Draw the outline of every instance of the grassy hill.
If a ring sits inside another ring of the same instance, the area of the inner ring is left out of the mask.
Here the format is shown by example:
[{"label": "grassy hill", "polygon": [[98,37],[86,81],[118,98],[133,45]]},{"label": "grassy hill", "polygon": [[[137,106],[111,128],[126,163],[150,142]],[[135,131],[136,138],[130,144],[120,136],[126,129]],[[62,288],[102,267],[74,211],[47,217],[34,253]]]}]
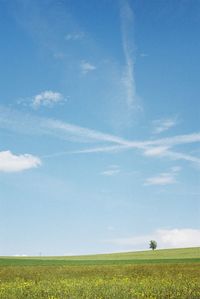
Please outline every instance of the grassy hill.
[{"label": "grassy hill", "polygon": [[168,249],[154,250],[130,252],[116,253],[107,254],[87,255],[79,256],[63,257],[59,257],[62,259],[79,260],[127,260],[134,259],[132,260],[140,259],[138,260],[155,259],[185,259],[196,258],[200,258],[200,247],[195,247],[193,248],[188,248]]},{"label": "grassy hill", "polygon": [[200,262],[200,247],[196,247],[194,248],[188,248],[170,249],[156,250],[154,251],[150,250],[146,251],[130,252],[121,253],[103,254],[92,255],[72,256],[43,257],[0,257],[0,266],[7,265],[44,265],[48,266],[61,265],[97,265],[134,264],[173,263],[189,263]]}]

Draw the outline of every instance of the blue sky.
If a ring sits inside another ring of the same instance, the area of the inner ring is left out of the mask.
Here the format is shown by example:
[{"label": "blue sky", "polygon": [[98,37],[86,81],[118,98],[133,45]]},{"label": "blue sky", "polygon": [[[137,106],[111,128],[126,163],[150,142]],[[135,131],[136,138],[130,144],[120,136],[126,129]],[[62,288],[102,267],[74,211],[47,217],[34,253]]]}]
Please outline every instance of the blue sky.
[{"label": "blue sky", "polygon": [[200,234],[200,125],[199,76],[200,66],[199,53],[200,3],[196,1],[134,1],[122,0],[58,1],[54,0],[36,1],[13,0],[0,2],[1,41],[0,70],[0,248],[0,255],[53,255],[82,254],[147,249],[149,240],[156,239],[160,248],[199,246]]}]

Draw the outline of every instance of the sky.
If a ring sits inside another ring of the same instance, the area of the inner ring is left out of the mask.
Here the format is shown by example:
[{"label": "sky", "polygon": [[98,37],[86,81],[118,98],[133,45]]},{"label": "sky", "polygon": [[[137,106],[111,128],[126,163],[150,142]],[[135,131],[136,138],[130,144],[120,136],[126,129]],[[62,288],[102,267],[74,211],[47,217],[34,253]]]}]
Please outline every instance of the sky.
[{"label": "sky", "polygon": [[191,0],[150,1],[146,0],[87,0],[34,0],[0,0],[0,34],[1,38],[0,75],[0,255],[69,255],[140,250],[148,250],[150,239],[156,239],[159,248],[187,247],[200,246],[200,101],[199,97],[200,47],[199,31],[200,25],[200,1]]}]

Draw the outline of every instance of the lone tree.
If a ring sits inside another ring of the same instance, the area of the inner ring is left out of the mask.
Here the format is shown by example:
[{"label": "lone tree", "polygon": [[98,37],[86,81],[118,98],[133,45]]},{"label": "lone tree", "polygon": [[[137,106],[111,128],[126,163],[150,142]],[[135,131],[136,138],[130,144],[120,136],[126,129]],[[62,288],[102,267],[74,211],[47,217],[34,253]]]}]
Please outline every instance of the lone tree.
[{"label": "lone tree", "polygon": [[157,247],[157,242],[155,240],[151,240],[149,244],[149,247],[153,250],[155,250]]}]

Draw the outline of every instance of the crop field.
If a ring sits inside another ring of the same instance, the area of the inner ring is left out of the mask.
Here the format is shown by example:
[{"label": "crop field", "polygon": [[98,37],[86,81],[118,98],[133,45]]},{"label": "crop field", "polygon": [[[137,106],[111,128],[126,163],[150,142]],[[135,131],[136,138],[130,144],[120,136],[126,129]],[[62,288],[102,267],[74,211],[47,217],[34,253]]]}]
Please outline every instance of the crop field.
[{"label": "crop field", "polygon": [[196,299],[200,299],[200,248],[190,248],[186,249],[161,250],[127,253],[102,255],[67,257],[38,257],[18,258],[4,257],[0,258],[0,298],[4,299],[25,298],[33,299],[36,298],[41,299],[46,298],[50,299],[63,298],[76,299],[80,298],[97,299],[108,299],[117,298],[122,299],[147,298],[151,299],[161,298],[188,299],[192,298]]}]

